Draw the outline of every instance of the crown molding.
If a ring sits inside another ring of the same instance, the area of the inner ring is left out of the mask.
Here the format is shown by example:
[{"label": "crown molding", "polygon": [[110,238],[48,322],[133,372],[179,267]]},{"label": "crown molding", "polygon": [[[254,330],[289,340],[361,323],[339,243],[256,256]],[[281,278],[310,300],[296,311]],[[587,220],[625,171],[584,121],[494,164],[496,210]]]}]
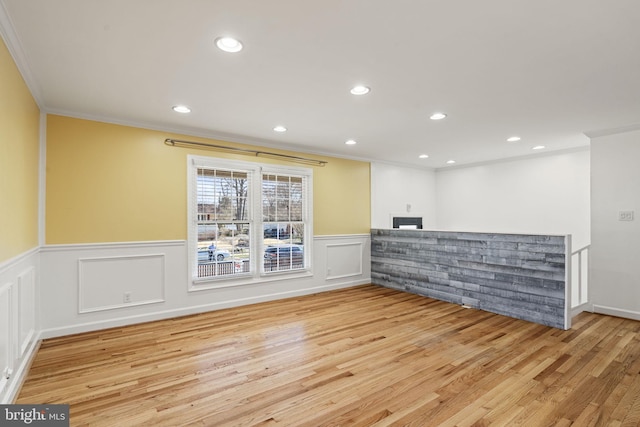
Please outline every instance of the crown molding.
[{"label": "crown molding", "polygon": [[543,152],[518,156],[508,157],[484,161],[452,166],[445,166],[435,169],[435,173],[450,171],[448,170],[453,170],[477,167],[513,162],[535,159],[536,158],[541,158],[586,151],[590,151],[590,145],[580,145],[582,146],[553,150],[543,150]]},{"label": "crown molding", "polygon": [[44,99],[39,85],[33,75],[28,63],[27,57],[20,41],[14,29],[14,26],[6,8],[5,2],[0,0],[0,34],[22,77],[36,103],[42,112],[45,108]]},{"label": "crown molding", "polygon": [[636,131],[640,130],[640,124],[635,124],[614,128],[596,130],[585,132],[584,134],[591,139],[596,138],[618,134]]}]

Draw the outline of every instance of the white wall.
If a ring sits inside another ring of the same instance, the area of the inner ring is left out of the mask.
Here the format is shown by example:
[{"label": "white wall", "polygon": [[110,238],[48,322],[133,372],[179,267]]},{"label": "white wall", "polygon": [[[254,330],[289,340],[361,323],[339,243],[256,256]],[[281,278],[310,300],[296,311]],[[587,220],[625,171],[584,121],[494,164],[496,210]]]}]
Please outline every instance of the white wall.
[{"label": "white wall", "polygon": [[[640,320],[640,135],[640,131],[625,133],[594,138],[591,142],[591,186],[592,244],[590,266],[591,299],[595,311]],[[619,211],[634,211],[634,221],[618,221]]]},{"label": "white wall", "polygon": [[431,170],[397,166],[380,163],[371,163],[371,228],[392,228],[392,216],[402,216],[423,217],[423,228],[432,229],[436,227],[436,189],[435,172]]},{"label": "white wall", "polygon": [[452,169],[440,169],[436,174],[437,195],[436,199],[437,217],[437,228],[452,231],[470,231],[545,234],[572,234],[572,248],[578,249],[590,243],[590,236],[589,151],[586,149],[531,158]]}]

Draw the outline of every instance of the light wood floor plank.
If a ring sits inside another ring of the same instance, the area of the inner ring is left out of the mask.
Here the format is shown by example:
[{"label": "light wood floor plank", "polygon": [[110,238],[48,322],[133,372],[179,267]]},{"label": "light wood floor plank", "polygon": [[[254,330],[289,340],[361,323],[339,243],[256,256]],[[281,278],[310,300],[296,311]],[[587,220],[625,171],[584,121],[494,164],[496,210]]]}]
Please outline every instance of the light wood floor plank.
[{"label": "light wood floor plank", "polygon": [[43,341],[16,403],[70,403],[72,426],[364,426],[606,426],[637,426],[640,421],[640,322],[582,312],[574,321],[572,330],[564,331],[370,285],[319,294],[47,340]]}]

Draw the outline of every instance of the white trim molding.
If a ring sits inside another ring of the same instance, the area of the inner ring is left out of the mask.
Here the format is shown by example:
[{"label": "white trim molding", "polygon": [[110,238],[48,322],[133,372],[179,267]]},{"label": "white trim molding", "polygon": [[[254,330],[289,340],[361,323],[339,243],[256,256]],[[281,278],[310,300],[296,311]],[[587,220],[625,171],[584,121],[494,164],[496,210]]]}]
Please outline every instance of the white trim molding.
[{"label": "white trim molding", "polygon": [[635,320],[640,321],[640,312],[634,311],[618,308],[599,305],[593,304],[593,312],[595,313],[613,316]]},{"label": "white trim molding", "polygon": [[21,43],[16,33],[12,22],[7,11],[6,6],[3,1],[0,1],[0,35],[4,41],[17,67],[34,99],[40,110],[45,110],[44,99],[38,81],[34,77],[28,62]]},{"label": "white trim molding", "polygon": [[46,113],[40,112],[39,129],[39,145],[38,188],[38,243],[41,248],[46,242],[46,155],[47,149],[46,145],[47,125],[47,117]]}]

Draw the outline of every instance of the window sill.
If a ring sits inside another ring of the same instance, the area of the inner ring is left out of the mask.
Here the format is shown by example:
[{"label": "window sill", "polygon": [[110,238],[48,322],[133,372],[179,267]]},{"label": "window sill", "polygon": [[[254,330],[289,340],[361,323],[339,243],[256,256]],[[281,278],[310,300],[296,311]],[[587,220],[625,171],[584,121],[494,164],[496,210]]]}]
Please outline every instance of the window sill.
[{"label": "window sill", "polygon": [[275,272],[271,272],[267,274],[263,274],[258,277],[250,275],[246,275],[230,278],[191,278],[188,292],[194,292],[215,289],[238,287],[250,285],[258,285],[289,280],[301,279],[313,277],[313,272],[310,270],[298,270],[294,272],[289,271]]}]

